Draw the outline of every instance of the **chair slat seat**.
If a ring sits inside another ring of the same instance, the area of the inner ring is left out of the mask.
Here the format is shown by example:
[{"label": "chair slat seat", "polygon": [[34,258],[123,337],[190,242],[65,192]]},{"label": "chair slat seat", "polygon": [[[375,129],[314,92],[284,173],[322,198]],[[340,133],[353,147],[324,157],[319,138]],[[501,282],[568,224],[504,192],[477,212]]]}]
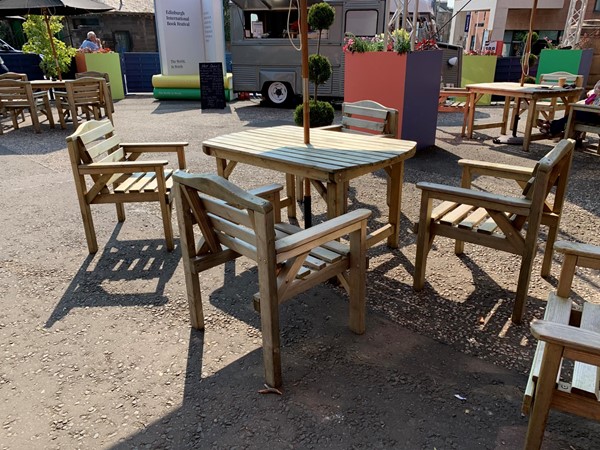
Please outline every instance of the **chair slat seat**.
[{"label": "chair slat seat", "polygon": [[[368,210],[353,211],[305,230],[275,223],[276,211],[271,202],[242,190],[226,180],[215,175],[196,175],[178,171],[173,175],[183,260],[191,323],[194,328],[204,328],[204,324],[199,273],[243,255],[255,261],[258,267],[258,279],[259,293],[253,296],[254,307],[260,312],[263,341],[263,358],[267,385],[278,387],[282,384],[280,353],[279,320],[279,304],[336,275],[350,296],[350,309],[349,328],[356,333],[363,334],[365,326],[366,221],[370,214]],[[335,240],[349,235],[349,247]],[[195,233],[202,233],[203,239],[197,241]],[[265,195],[273,195],[271,188]]]},{"label": "chair slat seat", "polygon": [[[138,149],[131,154],[117,136],[109,119],[101,121],[91,120],[80,125],[74,133],[67,138],[68,149],[89,252],[94,254],[98,249],[90,205],[102,203],[115,203],[117,211],[117,217],[120,223],[125,220],[124,203],[135,202],[156,202],[160,204],[167,249],[171,251],[174,247],[171,219],[172,197],[171,192],[173,185],[173,169],[163,168],[168,162],[164,160],[137,160],[143,152]],[[148,147],[148,153],[156,154],[154,150],[159,147],[163,152],[176,152],[180,170],[185,170],[185,141],[176,143],[158,143]],[[161,175],[165,180],[164,185],[158,181]]]}]

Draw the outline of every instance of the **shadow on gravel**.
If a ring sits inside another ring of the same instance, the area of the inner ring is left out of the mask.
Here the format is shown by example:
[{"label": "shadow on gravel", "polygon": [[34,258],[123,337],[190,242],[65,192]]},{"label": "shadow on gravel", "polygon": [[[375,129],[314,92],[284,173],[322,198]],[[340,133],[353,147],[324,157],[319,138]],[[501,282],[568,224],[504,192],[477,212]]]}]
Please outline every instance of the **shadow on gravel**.
[{"label": "shadow on gravel", "polygon": [[[313,448],[325,449],[368,448],[452,448],[471,449],[518,448],[522,445],[527,421],[519,413],[525,377],[462,354],[449,347],[406,330],[379,314],[368,312],[366,333],[358,337],[347,329],[347,303],[332,286],[321,286],[291,300],[281,307],[283,396],[258,394],[263,387],[262,353],[260,349],[248,352],[209,376],[206,368],[215,365],[214,351],[209,351],[203,332],[190,330],[184,391],[180,406],[111,448],[116,449],[145,448]],[[256,277],[254,271],[244,271],[239,277],[230,272],[224,286],[214,291],[210,298],[215,306],[253,326],[258,327],[259,317],[251,308],[249,296],[257,287],[247,282]],[[582,423],[566,415],[552,414],[545,443],[548,449],[587,446],[595,439],[595,424]],[[218,327],[218,323],[208,321],[206,327]],[[258,333],[246,338],[261,340]]]},{"label": "shadow on gravel", "polygon": [[[167,252],[163,240],[118,241],[117,236],[122,224],[118,223],[106,246],[95,255],[88,255],[44,326],[48,329],[68,315],[71,310],[78,308],[117,306],[163,305],[169,301],[164,292],[166,283],[170,280],[180,259],[180,253],[177,245],[173,252]],[[124,283],[131,284],[131,293],[122,293]],[[111,288],[118,286],[117,292],[111,292]],[[148,287],[155,287],[150,291]]]},{"label": "shadow on gravel", "polygon": [[42,123],[42,133],[38,134],[34,132],[32,126],[24,126],[17,130],[11,130],[2,135],[2,143],[0,146],[0,156],[8,156],[17,154],[22,155],[43,155],[65,150],[67,146],[66,141],[66,137],[73,133],[72,126],[68,126],[66,130],[62,130],[58,124],[55,129],[51,129],[46,123]]}]

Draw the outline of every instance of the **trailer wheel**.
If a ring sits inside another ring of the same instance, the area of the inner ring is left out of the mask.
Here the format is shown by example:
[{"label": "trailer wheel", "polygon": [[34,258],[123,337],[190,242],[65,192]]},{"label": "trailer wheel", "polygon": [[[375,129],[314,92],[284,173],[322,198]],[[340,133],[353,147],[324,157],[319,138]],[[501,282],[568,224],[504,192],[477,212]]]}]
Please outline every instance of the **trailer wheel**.
[{"label": "trailer wheel", "polygon": [[293,96],[293,92],[291,87],[288,83],[276,81],[268,84],[263,90],[263,97],[267,99],[271,103],[275,105],[284,105],[288,103]]}]

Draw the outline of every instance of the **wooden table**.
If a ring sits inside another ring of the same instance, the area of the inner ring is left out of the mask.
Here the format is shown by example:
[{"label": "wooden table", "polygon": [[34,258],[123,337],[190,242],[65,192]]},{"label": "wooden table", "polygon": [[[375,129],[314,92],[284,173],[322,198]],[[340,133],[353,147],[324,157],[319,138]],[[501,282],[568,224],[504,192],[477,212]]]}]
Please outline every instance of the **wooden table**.
[{"label": "wooden table", "polygon": [[[53,99],[53,91],[58,90],[65,91],[65,81],[75,81],[73,80],[42,80],[32,80],[30,81],[33,91],[41,90],[45,90],[49,92],[51,99]],[[110,88],[110,83],[107,82],[106,85],[107,89],[105,90],[104,95],[105,103],[112,106],[112,98],[108,89]]]},{"label": "wooden table", "polygon": [[388,223],[368,235],[367,244],[370,247],[387,237],[389,247],[397,248],[399,244],[399,231],[404,161],[413,156],[416,150],[416,142],[395,139],[381,138],[316,129],[310,131],[311,144],[307,145],[303,143],[303,128],[294,126],[279,126],[267,128],[256,129],[220,136],[203,142],[203,152],[217,159],[217,170],[219,175],[228,178],[238,162],[278,171],[287,174],[287,197],[288,211],[294,208],[296,199],[294,177],[298,176],[311,179],[327,203],[327,218],[334,218],[347,211],[347,189],[350,180],[383,168],[388,174],[388,196],[389,214]]},{"label": "wooden table", "polygon": [[[468,138],[471,139],[474,130],[501,127],[501,134],[506,134],[508,117],[513,98],[515,102],[511,121],[513,125],[517,114],[521,114],[521,101],[527,105],[527,120],[525,126],[523,145],[523,149],[527,151],[532,140],[547,139],[547,136],[541,133],[533,135],[532,131],[536,117],[536,104],[539,99],[560,98],[567,105],[577,101],[581,94],[582,88],[566,88],[562,87],[532,84],[526,84],[522,86],[516,82],[498,82],[494,83],[485,83],[471,84],[466,86],[468,93],[468,117],[466,125]],[[502,121],[498,122],[478,124],[474,123],[475,110],[477,101],[485,94],[504,96],[505,100]],[[463,135],[465,135],[465,125],[463,125]],[[569,114],[567,109],[564,114]]]}]

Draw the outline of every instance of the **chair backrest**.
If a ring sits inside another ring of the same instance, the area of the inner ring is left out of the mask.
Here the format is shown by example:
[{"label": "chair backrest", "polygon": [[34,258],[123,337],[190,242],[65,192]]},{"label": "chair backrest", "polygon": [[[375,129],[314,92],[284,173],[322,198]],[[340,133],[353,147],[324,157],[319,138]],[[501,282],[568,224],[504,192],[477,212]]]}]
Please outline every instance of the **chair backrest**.
[{"label": "chair backrest", "polygon": [[557,86],[563,86],[566,84],[574,84],[578,87],[581,87],[583,84],[583,76],[562,71],[555,72],[540,75],[540,84],[552,85]]},{"label": "chair backrest", "polygon": [[114,132],[114,128],[110,120],[106,119],[101,121],[93,120],[85,122],[79,126],[75,132],[66,138],[71,161],[74,171],[81,164],[88,164],[94,162],[115,162],[123,160],[125,156],[124,151],[120,146],[121,140]]},{"label": "chair backrest", "polygon": [[6,72],[8,73],[0,74],[0,80],[5,79],[17,80],[22,81],[28,81],[28,77],[26,73]]},{"label": "chair backrest", "polygon": [[98,78],[104,78],[106,82],[110,82],[109,74],[104,72],[92,71],[87,71],[85,72],[76,73],[75,75],[75,79],[83,78],[87,77]]},{"label": "chair backrest", "polygon": [[[193,222],[197,223],[201,230],[204,241],[196,250],[196,255],[217,254],[228,251],[223,249],[222,245],[240,254],[258,262],[258,253],[265,250],[274,258],[274,242],[275,238],[273,208],[270,202],[245,191],[221,177],[212,174],[194,175],[177,170],[173,178],[179,185],[179,192],[175,195],[180,195],[184,210],[177,212],[183,221],[186,230],[191,233]],[[261,243],[268,247],[259,249]]]},{"label": "chair backrest", "polygon": [[11,79],[0,79],[0,106],[9,107],[12,105],[17,105],[21,106],[26,104],[30,105],[34,105],[33,93],[32,88],[30,83],[26,81],[22,81]]},{"label": "chair backrest", "polygon": [[85,77],[77,79],[65,81],[65,86],[70,104],[73,106],[95,104],[101,104],[104,99],[104,86],[106,85],[106,81],[100,78]]},{"label": "chair backrest", "polygon": [[[572,159],[575,146],[575,141],[565,139],[561,141],[537,163],[534,169],[532,178],[526,184],[523,190],[523,195],[532,201],[532,216],[543,214],[551,214],[559,216],[563,208]],[[521,226],[524,225],[525,220],[521,218],[515,218],[515,222],[522,221]],[[550,193],[554,190],[553,202],[550,202]]]},{"label": "chair backrest", "polygon": [[376,102],[369,100],[364,100],[351,103],[343,102],[342,111],[342,131],[358,132],[368,134],[390,135],[396,137],[398,126],[398,111],[392,108],[388,108]]}]

